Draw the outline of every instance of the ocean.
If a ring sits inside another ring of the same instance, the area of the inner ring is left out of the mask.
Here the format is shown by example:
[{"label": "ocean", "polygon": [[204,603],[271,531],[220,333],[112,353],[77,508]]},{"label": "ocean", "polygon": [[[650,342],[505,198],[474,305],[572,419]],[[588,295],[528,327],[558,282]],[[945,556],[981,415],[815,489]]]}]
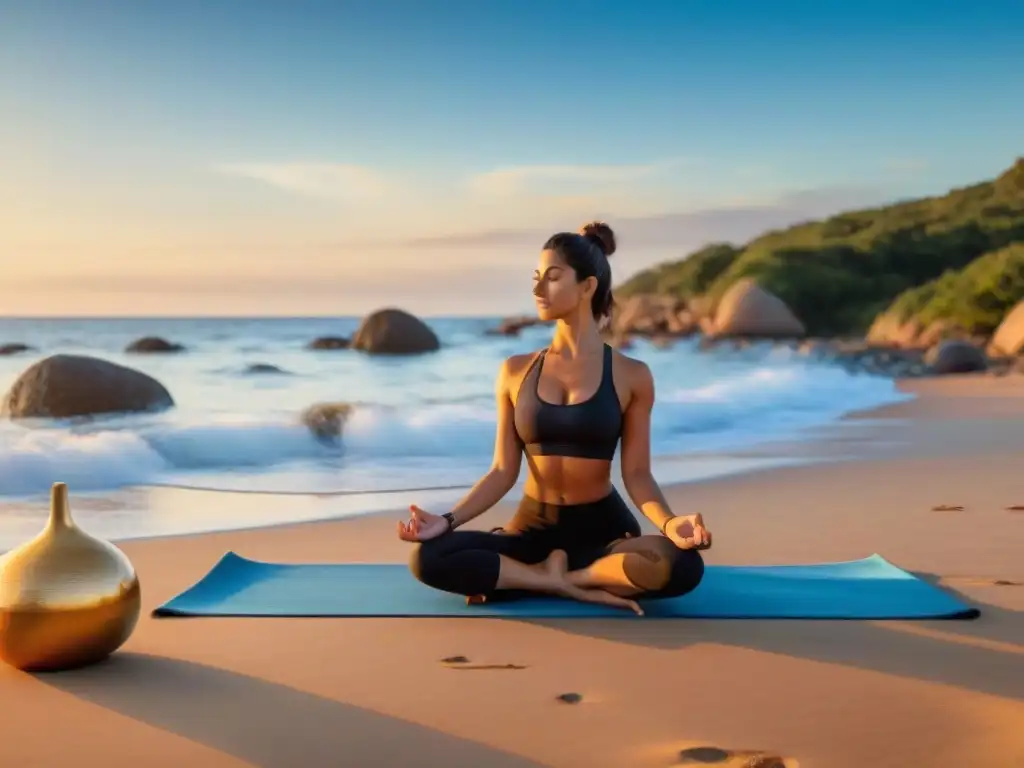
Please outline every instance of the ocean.
[{"label": "ocean", "polygon": [[[22,425],[0,422],[0,548],[36,532],[44,520],[50,484],[65,481],[90,525],[111,538],[180,533],[355,513],[407,503],[407,496],[375,493],[407,488],[472,485],[489,466],[494,438],[494,377],[502,358],[544,346],[552,331],[536,326],[513,338],[486,334],[501,318],[426,319],[441,339],[442,351],[415,357],[379,358],[352,351],[309,351],[305,345],[319,335],[352,335],[360,320],[356,317],[283,319],[0,319],[0,343],[26,343],[34,351],[0,358],[0,390],[4,391],[33,361],[54,353],[90,354],[134,367],[159,379],[174,396],[176,407],[164,413],[106,418],[83,424]],[[664,349],[639,339],[628,352],[651,366],[658,394],[652,424],[652,451],[664,483],[723,471],[723,461],[708,461],[707,456],[778,440],[799,439],[808,429],[830,424],[847,412],[905,399],[890,379],[846,371],[778,346],[754,345],[746,349],[698,350],[696,340],[682,340]],[[356,406],[339,443],[318,441],[298,419],[309,405],[343,400]],[[131,341],[152,334],[186,346],[183,353],[134,355],[122,351]],[[228,504],[228,489],[279,499],[272,513],[264,503]],[[152,495],[166,486],[204,490],[170,497]],[[310,505],[310,498],[341,491],[333,504]],[[275,365],[282,373],[249,373],[253,364]],[[415,499],[439,499],[435,492],[410,492]]]}]

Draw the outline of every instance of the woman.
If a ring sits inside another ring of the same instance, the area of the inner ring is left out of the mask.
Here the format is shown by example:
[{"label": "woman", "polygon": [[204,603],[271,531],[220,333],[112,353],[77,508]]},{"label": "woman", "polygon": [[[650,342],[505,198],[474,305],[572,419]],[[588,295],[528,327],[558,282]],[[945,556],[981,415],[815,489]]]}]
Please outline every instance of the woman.
[{"label": "woman", "polygon": [[[700,515],[674,516],[652,474],[650,463],[650,418],[655,395],[650,368],[611,349],[600,336],[598,324],[610,315],[612,306],[610,258],[616,247],[614,234],[608,225],[594,221],[575,233],[557,233],[545,243],[534,278],[534,294],[540,319],[557,321],[552,341],[547,349],[506,359],[496,381],[498,420],[492,468],[453,509],[439,516],[412,505],[410,520],[397,523],[401,539],[418,543],[410,564],[415,577],[429,586],[476,600],[493,600],[537,592],[623,607],[643,615],[638,600],[681,595],[697,587],[704,573],[700,551],[712,543]],[[522,501],[509,524],[494,532],[457,530],[499,502],[515,486],[525,452],[529,472]],[[639,524],[611,482],[611,462],[621,439],[622,480],[633,503],[662,532],[658,535],[642,535]]]}]

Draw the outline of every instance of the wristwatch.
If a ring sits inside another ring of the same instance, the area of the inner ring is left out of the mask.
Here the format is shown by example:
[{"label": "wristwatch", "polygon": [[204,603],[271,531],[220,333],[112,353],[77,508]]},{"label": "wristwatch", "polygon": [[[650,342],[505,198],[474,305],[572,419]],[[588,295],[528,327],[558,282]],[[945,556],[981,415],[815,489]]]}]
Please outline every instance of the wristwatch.
[{"label": "wristwatch", "polygon": [[442,515],[448,522],[448,531],[454,530],[456,522],[453,512],[447,512]]}]

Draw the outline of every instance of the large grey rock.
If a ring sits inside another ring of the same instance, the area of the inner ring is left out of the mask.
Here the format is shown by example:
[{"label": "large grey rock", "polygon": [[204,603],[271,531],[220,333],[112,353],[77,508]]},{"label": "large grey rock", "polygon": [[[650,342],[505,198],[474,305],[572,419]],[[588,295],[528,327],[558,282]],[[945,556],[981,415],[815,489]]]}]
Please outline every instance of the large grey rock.
[{"label": "large grey rock", "polygon": [[676,297],[651,294],[641,294],[628,297],[617,307],[612,319],[612,332],[617,335],[660,336],[688,336],[697,330],[697,320],[687,307],[686,302]]},{"label": "large grey rock", "polygon": [[967,341],[957,340],[946,340],[929,349],[924,358],[924,362],[935,374],[973,373],[986,370],[988,366],[988,360],[983,350]]},{"label": "large grey rock", "polygon": [[1024,301],[1021,301],[1006,315],[994,333],[989,346],[989,352],[994,355],[1016,355],[1024,351]]},{"label": "large grey rock", "polygon": [[903,348],[912,348],[918,345],[918,339],[923,331],[920,323],[915,318],[901,319],[892,312],[887,311],[876,316],[866,335],[867,342],[874,346],[879,346]]},{"label": "large grey rock", "polygon": [[422,320],[400,309],[386,308],[372,313],[364,318],[353,338],[351,344],[352,348],[373,354],[390,355],[415,354],[439,350],[440,346],[438,337]]},{"label": "large grey rock", "polygon": [[718,303],[710,335],[718,337],[757,337],[774,338],[803,337],[806,332],[804,325],[782,300],[752,280],[744,278],[738,281],[729,288]]},{"label": "large grey rock", "polygon": [[87,356],[58,354],[42,359],[25,370],[11,386],[0,405],[0,416],[11,418],[62,418],[124,412],[153,412],[173,407],[174,401],[167,389],[157,380],[140,371],[105,360]]}]

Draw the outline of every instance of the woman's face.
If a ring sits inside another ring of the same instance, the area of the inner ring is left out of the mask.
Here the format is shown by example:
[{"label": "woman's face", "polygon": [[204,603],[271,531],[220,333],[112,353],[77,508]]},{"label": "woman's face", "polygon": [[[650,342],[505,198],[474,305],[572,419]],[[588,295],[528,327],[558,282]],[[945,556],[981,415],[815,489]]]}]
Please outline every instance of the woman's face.
[{"label": "woman's face", "polygon": [[557,252],[550,250],[543,250],[540,255],[539,263],[534,274],[534,294],[539,318],[543,321],[557,320],[570,315],[585,301],[589,303],[594,281],[593,277],[580,282],[574,272]]}]

